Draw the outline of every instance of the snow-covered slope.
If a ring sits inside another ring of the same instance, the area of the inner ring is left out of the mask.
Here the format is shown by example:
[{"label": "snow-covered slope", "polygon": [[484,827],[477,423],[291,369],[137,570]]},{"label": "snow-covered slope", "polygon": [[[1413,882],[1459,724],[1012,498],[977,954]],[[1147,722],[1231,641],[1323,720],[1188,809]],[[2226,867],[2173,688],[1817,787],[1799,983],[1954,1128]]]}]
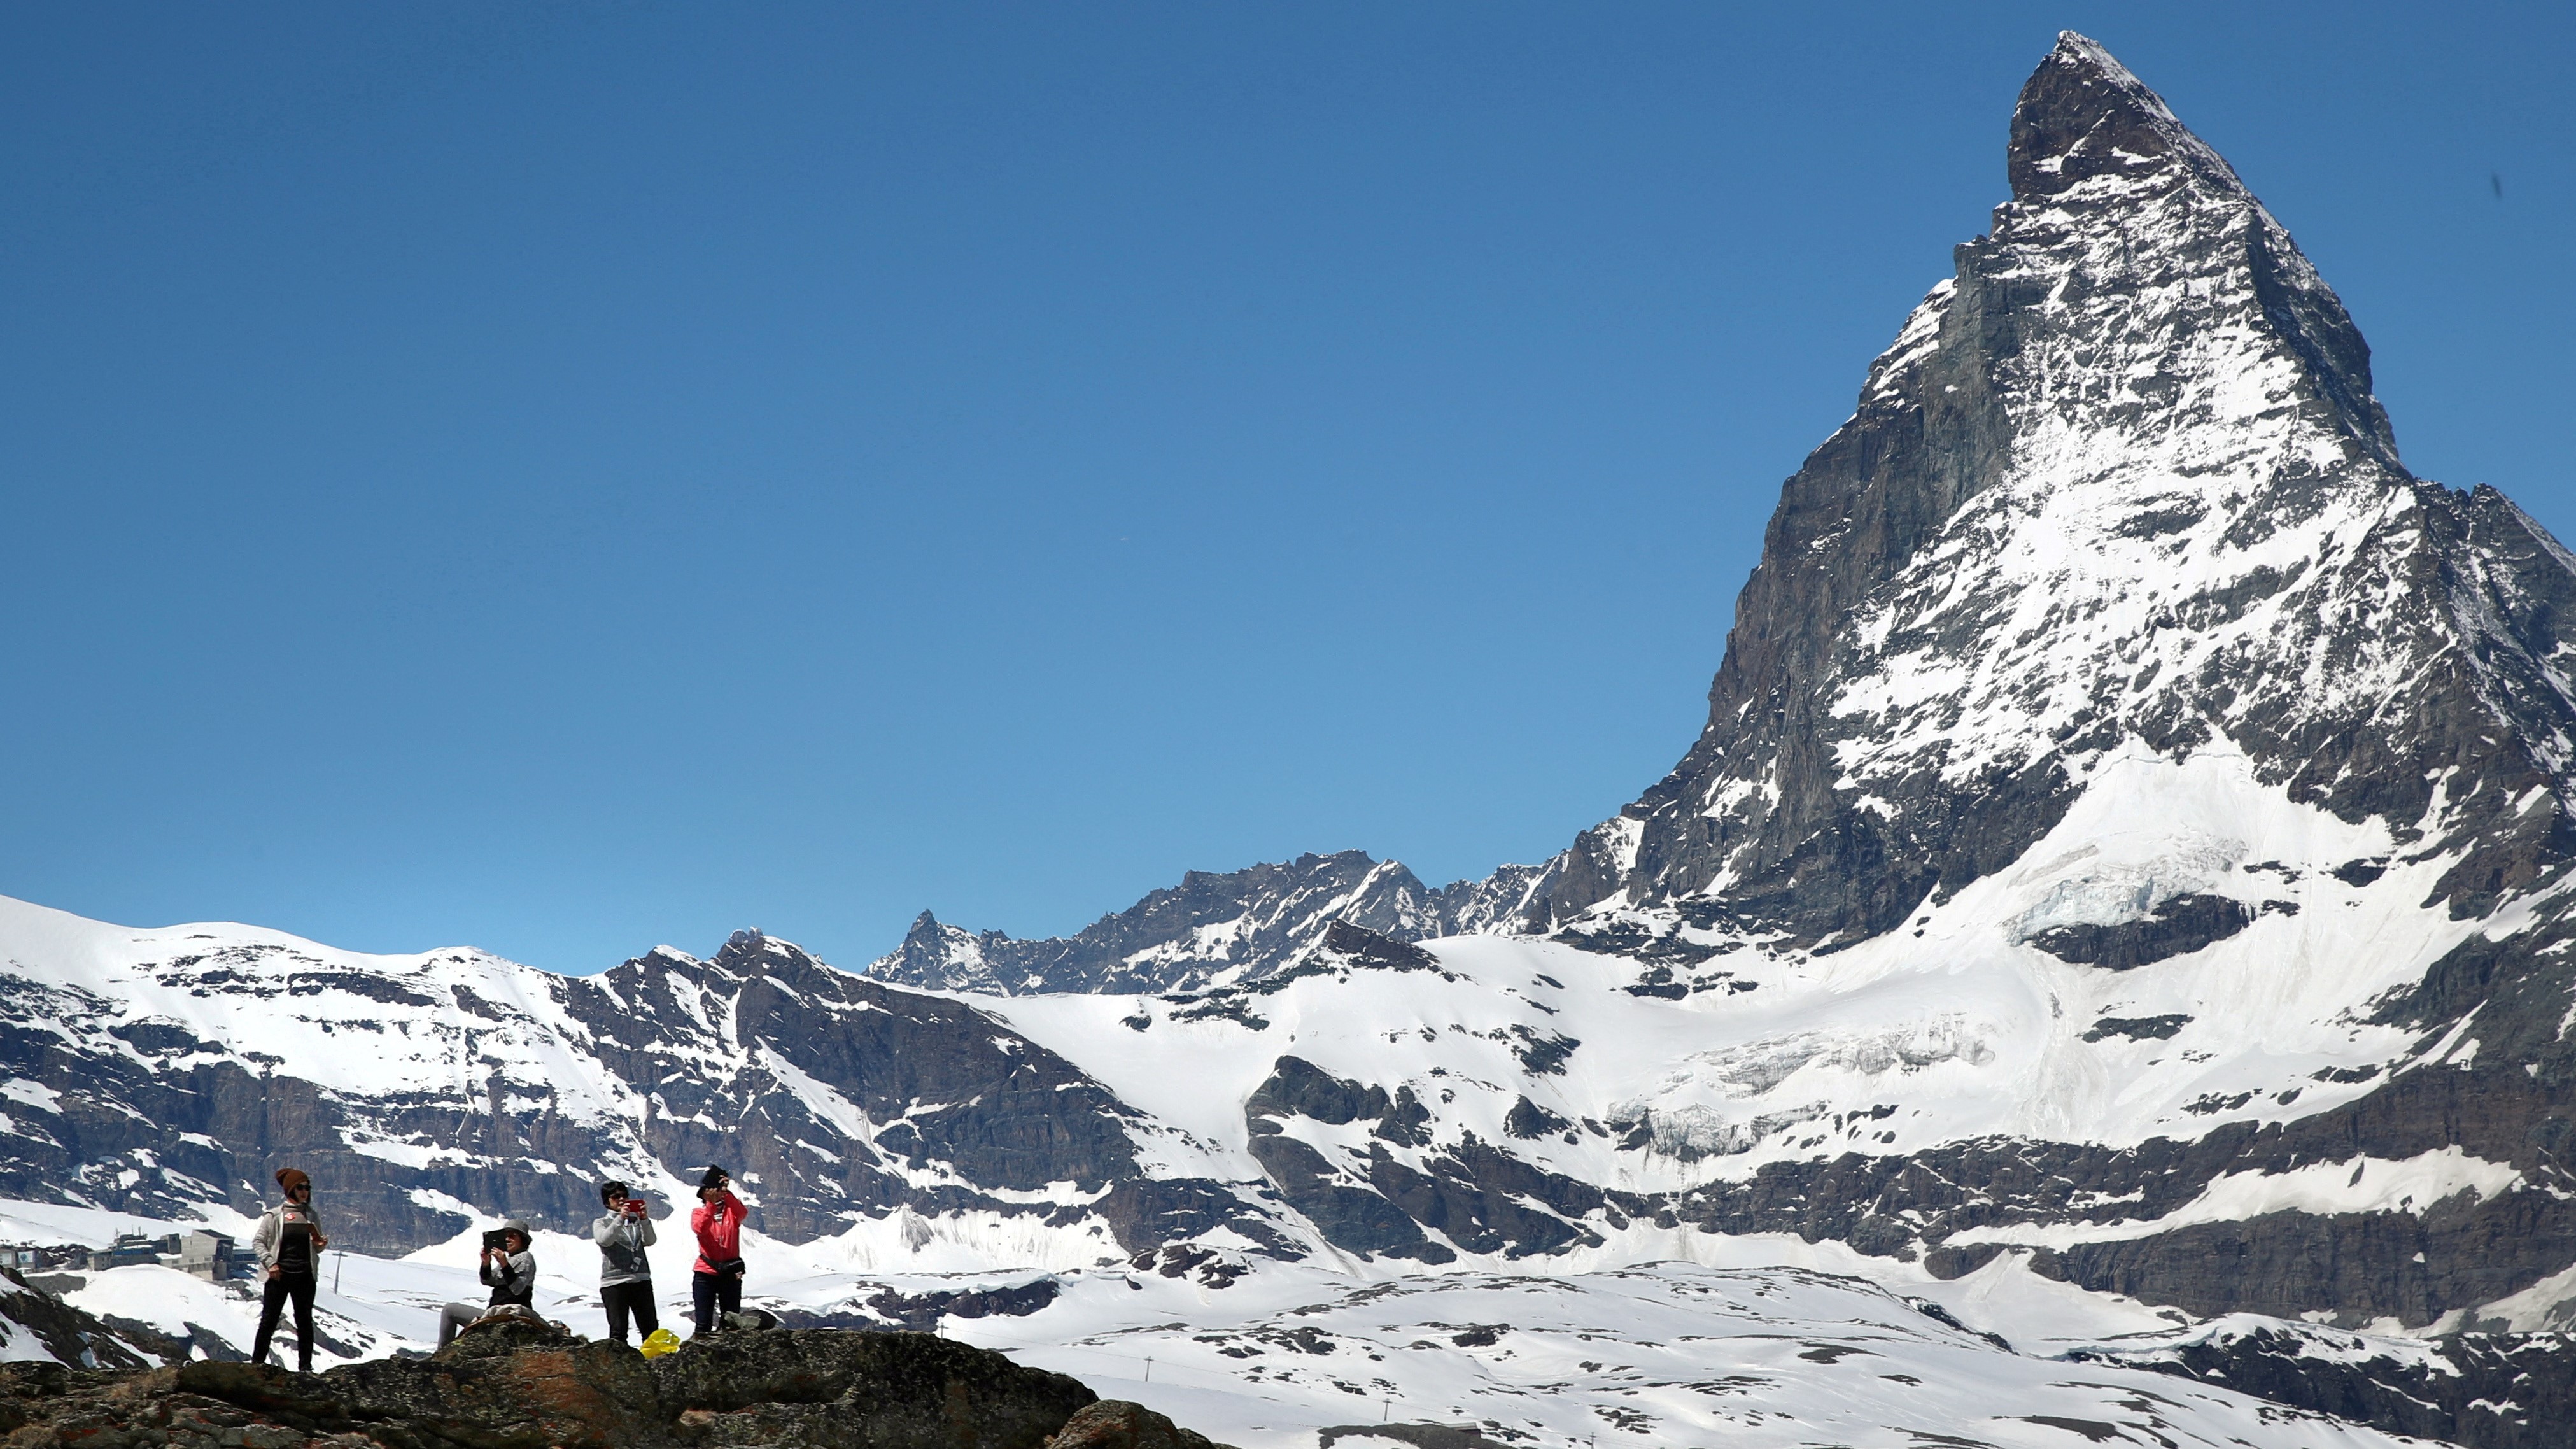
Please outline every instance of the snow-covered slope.
[{"label": "snow-covered slope", "polygon": [[[1131,1293],[1099,1280],[1071,1284],[1058,1303],[1029,1319],[953,1323],[951,1331],[1091,1382],[1103,1393],[1146,1399],[1239,1445],[1491,1445],[1862,1446],[1911,1449],[1927,1444],[2060,1449],[2077,1443],[2314,1446],[2395,1443],[2381,1434],[2214,1386],[2112,1365],[2019,1355],[1859,1279],[1795,1268],[1719,1269],[1674,1264],[1557,1276],[1470,1274],[1410,1278],[1366,1287],[1328,1281],[1279,1285],[1297,1290],[1202,1304],[1170,1291]],[[1390,1433],[1378,1425],[1470,1427],[1477,1441]]]},{"label": "snow-covered slope", "polygon": [[[1249,1449],[1310,1449],[1319,1444],[1438,1446],[1656,1444],[1917,1446],[1932,1442],[2057,1449],[2073,1435],[2108,1442],[2382,1449],[2398,1440],[2322,1416],[2294,1413],[2233,1388],[2063,1354],[2083,1338],[2016,1351],[1983,1323],[2041,1318],[2129,1332],[2138,1356],[2191,1354],[2212,1333],[2181,1331],[2132,1307],[2050,1304],[2046,1284],[1924,1284],[1925,1296],[1810,1267],[1657,1266],[1554,1275],[1469,1273],[1363,1282],[1323,1265],[1270,1265],[1220,1291],[1191,1274],[1098,1269],[960,1277],[855,1275],[825,1243],[798,1248],[750,1234],[755,1299],[800,1323],[929,1327],[1083,1379],[1104,1395],[1140,1400]],[[0,1357],[129,1362],[133,1352],[236,1359],[250,1344],[258,1303],[247,1284],[207,1284],[155,1266],[47,1275],[61,1302],[0,1290]],[[471,1232],[396,1260],[335,1254],[318,1294],[319,1365],[431,1346],[441,1302],[476,1299]],[[536,1308],[589,1334],[600,1328],[588,1241],[541,1232]],[[0,1232],[103,1243],[116,1232],[167,1225],[0,1202]],[[685,1310],[686,1235],[666,1232],[654,1273],[666,1323]],[[2401,1354],[2417,1369],[2442,1366],[2439,1354],[2336,1334],[2339,1352]]]}]

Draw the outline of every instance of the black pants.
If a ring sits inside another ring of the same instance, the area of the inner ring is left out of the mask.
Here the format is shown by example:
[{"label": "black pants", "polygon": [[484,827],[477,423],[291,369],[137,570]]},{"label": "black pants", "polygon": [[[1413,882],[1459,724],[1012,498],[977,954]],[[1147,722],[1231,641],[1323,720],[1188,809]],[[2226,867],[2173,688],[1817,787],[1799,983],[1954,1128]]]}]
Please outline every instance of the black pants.
[{"label": "black pants", "polygon": [[651,1279],[634,1282],[601,1286],[601,1298],[606,1314],[611,1341],[622,1345],[626,1343],[630,1313],[638,1337],[650,1335],[659,1327]]},{"label": "black pants", "polygon": [[251,1358],[254,1363],[265,1362],[274,1332],[279,1325],[285,1303],[291,1298],[295,1310],[299,1372],[311,1372],[313,1336],[313,1308],[318,1281],[315,1276],[280,1274],[265,1281],[261,1311]]},{"label": "black pants", "polygon": [[722,1310],[727,1313],[740,1311],[743,1279],[740,1274],[719,1275],[693,1271],[694,1334],[706,1334],[712,1330],[720,1300]]}]

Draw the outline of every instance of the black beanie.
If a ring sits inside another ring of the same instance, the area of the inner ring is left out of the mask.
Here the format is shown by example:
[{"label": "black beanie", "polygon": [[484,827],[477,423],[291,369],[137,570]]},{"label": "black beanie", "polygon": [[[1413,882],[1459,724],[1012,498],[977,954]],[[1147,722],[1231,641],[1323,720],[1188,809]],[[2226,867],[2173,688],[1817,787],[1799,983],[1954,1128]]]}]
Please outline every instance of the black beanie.
[{"label": "black beanie", "polygon": [[702,1189],[718,1187],[728,1180],[729,1175],[722,1167],[710,1165],[702,1176],[699,1186]]},{"label": "black beanie", "polygon": [[627,1185],[621,1181],[609,1181],[601,1184],[599,1190],[600,1197],[604,1206],[608,1204],[616,1197],[623,1197],[628,1195]]}]

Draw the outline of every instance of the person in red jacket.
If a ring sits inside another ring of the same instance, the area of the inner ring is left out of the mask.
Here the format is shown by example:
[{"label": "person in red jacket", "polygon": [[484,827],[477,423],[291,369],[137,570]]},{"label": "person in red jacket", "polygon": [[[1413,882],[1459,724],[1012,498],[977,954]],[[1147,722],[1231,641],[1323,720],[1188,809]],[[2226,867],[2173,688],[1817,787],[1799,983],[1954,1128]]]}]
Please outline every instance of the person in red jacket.
[{"label": "person in red jacket", "polygon": [[725,1314],[740,1311],[744,1268],[739,1249],[740,1229],[748,1211],[730,1190],[730,1176],[719,1166],[707,1167],[698,1190],[701,1205],[692,1211],[691,1223],[700,1251],[693,1270],[694,1334],[710,1333],[716,1323],[719,1306]]}]

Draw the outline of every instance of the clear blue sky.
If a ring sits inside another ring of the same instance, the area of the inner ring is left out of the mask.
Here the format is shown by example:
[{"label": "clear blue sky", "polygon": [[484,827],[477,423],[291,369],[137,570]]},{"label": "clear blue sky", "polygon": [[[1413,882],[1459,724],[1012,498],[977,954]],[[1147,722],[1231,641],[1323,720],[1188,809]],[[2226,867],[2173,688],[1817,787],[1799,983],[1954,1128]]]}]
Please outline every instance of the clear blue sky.
[{"label": "clear blue sky", "polygon": [[1359,846],[1439,882],[1546,855],[1651,783],[1687,745],[1780,480],[1847,414],[1866,363],[2005,192],[2001,149],[2015,89],[2065,25],[2102,39],[2238,165],[2340,291],[2371,341],[2402,449],[2421,475],[2497,485],[2575,539],[2576,29],[2570,6],[1026,5],[19,5],[0,8],[0,668],[0,892],[123,922],[242,919],[373,951],[467,943],[574,972],[757,924],[852,967],[891,946],[915,911],[1028,936],[1070,930],[1194,869]]}]

